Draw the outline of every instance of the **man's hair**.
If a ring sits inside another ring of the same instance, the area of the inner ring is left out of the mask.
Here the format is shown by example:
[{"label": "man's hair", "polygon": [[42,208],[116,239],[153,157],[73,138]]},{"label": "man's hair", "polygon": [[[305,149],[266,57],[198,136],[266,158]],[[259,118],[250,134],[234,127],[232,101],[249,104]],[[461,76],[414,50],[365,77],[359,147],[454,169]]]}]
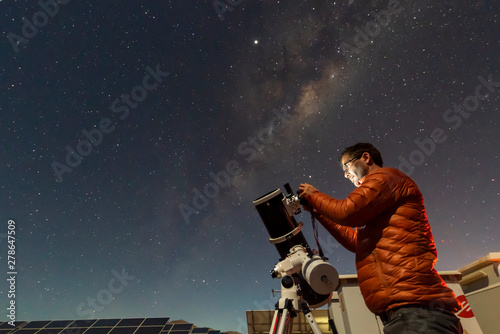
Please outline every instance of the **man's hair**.
[{"label": "man's hair", "polygon": [[380,152],[372,144],[368,143],[358,143],[354,145],[349,147],[348,147],[343,150],[341,154],[340,161],[344,155],[348,155],[351,158],[357,157],[361,157],[364,152],[369,153],[375,164],[383,168],[383,160]]}]

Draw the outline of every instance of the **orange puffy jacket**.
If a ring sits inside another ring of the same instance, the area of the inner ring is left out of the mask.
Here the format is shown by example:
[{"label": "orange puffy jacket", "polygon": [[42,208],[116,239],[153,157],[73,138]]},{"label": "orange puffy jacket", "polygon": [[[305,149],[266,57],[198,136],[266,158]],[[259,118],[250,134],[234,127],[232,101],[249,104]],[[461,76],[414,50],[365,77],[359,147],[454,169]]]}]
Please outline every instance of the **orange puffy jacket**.
[{"label": "orange puffy jacket", "polygon": [[316,216],[326,229],[346,248],[356,254],[356,263],[359,285],[367,307],[375,314],[379,314],[392,308],[416,303],[457,312],[462,306],[434,268],[437,258],[437,252],[424,206],[423,196],[417,186],[408,176],[394,168],[380,168],[366,175],[362,180],[362,184],[357,188],[344,200],[336,200],[320,192],[315,192],[308,197],[308,202],[316,211]]}]

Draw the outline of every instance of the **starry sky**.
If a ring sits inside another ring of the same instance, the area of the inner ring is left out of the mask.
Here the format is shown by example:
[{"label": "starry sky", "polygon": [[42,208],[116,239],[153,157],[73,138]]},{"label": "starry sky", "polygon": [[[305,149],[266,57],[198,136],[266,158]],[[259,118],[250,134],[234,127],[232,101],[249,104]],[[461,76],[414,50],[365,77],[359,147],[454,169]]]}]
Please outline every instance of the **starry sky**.
[{"label": "starry sky", "polygon": [[[294,190],[305,181],[335,198],[345,198],[354,187],[343,175],[338,163],[340,150],[357,142],[372,142],[383,154],[385,165],[400,168],[416,181],[423,194],[439,254],[437,270],[454,270],[499,249],[500,223],[500,151],[500,65],[499,2],[494,0],[456,1],[405,0],[281,1],[77,1],[0,1],[0,120],[1,124],[0,207],[1,277],[7,277],[8,220],[15,222],[17,320],[76,319],[130,317],[170,317],[217,329],[245,331],[245,309],[271,309],[277,299],[270,290],[281,287],[269,274],[280,257],[251,201],[289,182]],[[319,232],[323,250],[340,274],[355,274],[354,257],[321,228]],[[302,214],[295,218],[305,223],[304,233],[312,248],[316,248],[309,216]],[[0,294],[2,309],[9,304],[7,281],[2,279]]]}]

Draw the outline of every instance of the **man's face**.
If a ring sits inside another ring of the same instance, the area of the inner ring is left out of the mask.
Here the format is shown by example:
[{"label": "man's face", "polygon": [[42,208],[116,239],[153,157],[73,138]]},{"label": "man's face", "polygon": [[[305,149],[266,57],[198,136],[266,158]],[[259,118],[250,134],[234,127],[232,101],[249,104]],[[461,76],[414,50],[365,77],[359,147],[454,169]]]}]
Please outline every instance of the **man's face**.
[{"label": "man's face", "polygon": [[368,172],[368,166],[364,160],[362,156],[356,156],[344,155],[341,159],[345,178],[348,178],[357,188],[361,185],[360,181]]}]

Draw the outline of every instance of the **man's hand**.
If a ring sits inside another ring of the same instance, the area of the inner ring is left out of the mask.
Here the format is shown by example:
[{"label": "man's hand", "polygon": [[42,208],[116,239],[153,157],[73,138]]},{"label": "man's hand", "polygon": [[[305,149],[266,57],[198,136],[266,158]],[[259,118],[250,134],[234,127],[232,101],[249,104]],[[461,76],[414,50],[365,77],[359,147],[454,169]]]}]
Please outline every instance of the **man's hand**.
[{"label": "man's hand", "polygon": [[310,197],[309,196],[318,191],[316,188],[309,184],[305,183],[301,184],[300,183],[299,192],[299,196],[304,199],[306,200]]},{"label": "man's hand", "polygon": [[[305,184],[301,184],[299,188],[299,196],[303,199],[307,201],[308,197],[313,193],[318,191],[316,188],[311,185],[304,183]],[[305,211],[312,212],[315,210],[308,204],[302,204],[303,207]]]}]

